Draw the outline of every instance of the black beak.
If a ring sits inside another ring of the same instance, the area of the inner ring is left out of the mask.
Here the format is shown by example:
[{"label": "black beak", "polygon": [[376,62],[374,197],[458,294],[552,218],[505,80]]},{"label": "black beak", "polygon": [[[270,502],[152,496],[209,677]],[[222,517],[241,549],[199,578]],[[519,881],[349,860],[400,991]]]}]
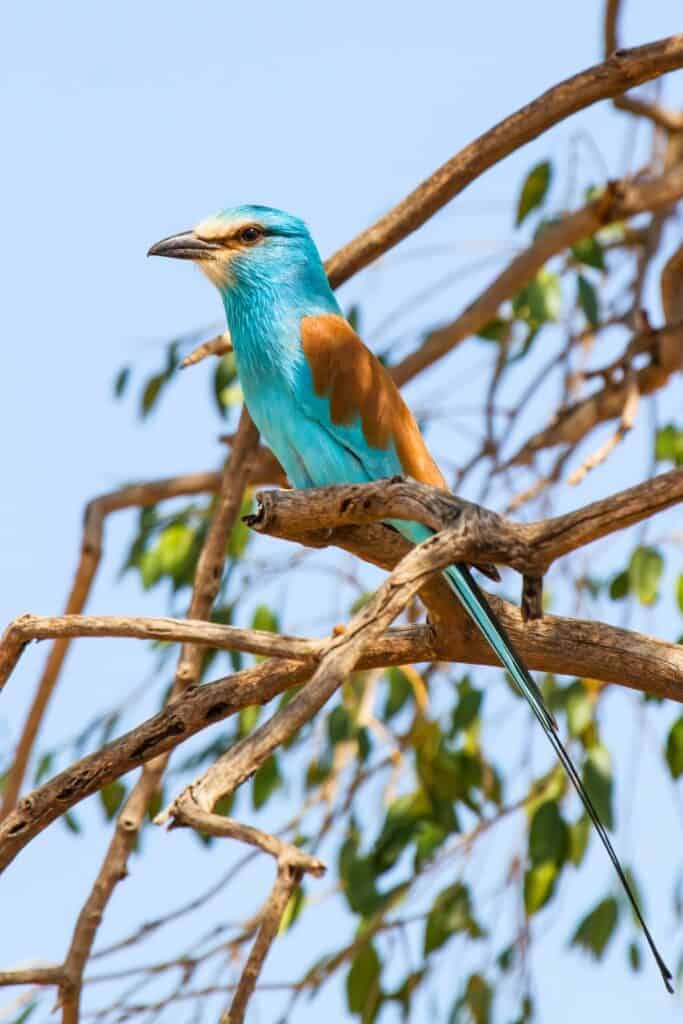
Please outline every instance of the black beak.
[{"label": "black beak", "polygon": [[147,256],[154,255],[182,259],[199,260],[209,258],[213,252],[221,248],[220,244],[198,238],[193,231],[187,231],[163,239],[153,245],[148,251]]}]

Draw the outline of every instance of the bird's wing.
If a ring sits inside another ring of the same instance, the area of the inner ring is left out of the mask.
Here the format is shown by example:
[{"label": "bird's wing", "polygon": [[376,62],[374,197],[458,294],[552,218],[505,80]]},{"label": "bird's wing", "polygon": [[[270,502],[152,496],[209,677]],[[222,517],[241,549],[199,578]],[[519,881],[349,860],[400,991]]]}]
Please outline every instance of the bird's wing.
[{"label": "bird's wing", "polygon": [[[446,488],[446,482],[430,454],[413,417],[388,372],[354,332],[350,324],[339,315],[322,315],[302,319],[301,339],[310,379],[297,395],[302,414],[316,423],[322,444],[317,452],[314,444],[302,458],[323,460],[322,449],[337,462],[329,472],[333,479],[320,479],[319,464],[306,467],[315,483],[341,482],[340,463],[344,465],[344,480],[372,479],[398,472],[426,484]],[[509,637],[465,565],[453,565],[443,573],[456,596],[511,675],[537,717],[592,820],[638,918],[668,989],[671,976],[655,945],[599,815],[557,731],[557,725],[531,675],[513,647]],[[392,524],[416,543],[427,538],[432,532],[422,524],[402,522]]]},{"label": "bird's wing", "polygon": [[364,344],[345,319],[337,314],[304,317],[301,324],[301,339],[307,367],[310,372],[310,387],[297,396],[304,404],[303,413],[317,421],[363,462],[370,479],[399,473],[420,482],[446,489],[446,482],[428,450],[413,416],[388,372]]}]

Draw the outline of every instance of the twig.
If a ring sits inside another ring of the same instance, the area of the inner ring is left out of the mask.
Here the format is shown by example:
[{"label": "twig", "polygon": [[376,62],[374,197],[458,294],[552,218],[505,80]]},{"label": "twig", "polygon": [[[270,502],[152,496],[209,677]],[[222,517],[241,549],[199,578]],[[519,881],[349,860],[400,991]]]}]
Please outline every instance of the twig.
[{"label": "twig", "polygon": [[233,350],[229,333],[227,330],[203,343],[198,346],[181,361],[180,368],[183,369],[195,364],[212,355],[221,356]]},{"label": "twig", "polygon": [[630,431],[634,425],[639,405],[639,395],[635,375],[631,372],[628,376],[629,380],[627,394],[619,426],[615,433],[593,453],[575,470],[569,475],[568,482],[572,485],[579,485],[588,473],[604,462]]},{"label": "twig", "polygon": [[242,1024],[248,1003],[262,969],[266,957],[279,929],[282,918],[291,897],[301,881],[302,869],[284,858],[279,861],[276,879],[266,904],[263,909],[260,926],[230,1006],[221,1016],[219,1024]]}]

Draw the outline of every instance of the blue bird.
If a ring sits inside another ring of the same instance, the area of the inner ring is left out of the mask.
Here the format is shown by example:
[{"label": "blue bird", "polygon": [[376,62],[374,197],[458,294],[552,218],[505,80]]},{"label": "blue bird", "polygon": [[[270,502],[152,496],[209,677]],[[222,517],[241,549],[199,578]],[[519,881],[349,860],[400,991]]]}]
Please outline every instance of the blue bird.
[{"label": "blue bird", "polygon": [[[245,205],[223,211],[200,222],[193,230],[166,238],[151,247],[148,254],[193,260],[221,293],[244,399],[252,418],[296,488],[363,482],[399,475],[445,489],[447,484],[430,454],[413,417],[389,374],[363,343],[343,315],[328,282],[319,253],[304,223],[295,216],[265,206]],[[443,573],[449,585],[528,701],[591,818],[637,916],[669,991],[672,978],[656,947],[598,813],[558,735],[557,726],[539,690],[466,565],[453,565]],[[413,543],[424,541],[432,532],[420,524],[398,520],[391,524]]]}]

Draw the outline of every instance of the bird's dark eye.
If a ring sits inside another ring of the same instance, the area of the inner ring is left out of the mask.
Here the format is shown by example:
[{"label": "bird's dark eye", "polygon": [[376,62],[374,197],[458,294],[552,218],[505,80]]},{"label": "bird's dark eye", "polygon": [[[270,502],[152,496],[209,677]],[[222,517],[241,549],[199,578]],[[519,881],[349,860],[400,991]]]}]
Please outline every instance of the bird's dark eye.
[{"label": "bird's dark eye", "polygon": [[243,229],[240,233],[240,239],[244,242],[249,243],[253,243],[263,236],[263,231],[259,227],[251,225]]}]

